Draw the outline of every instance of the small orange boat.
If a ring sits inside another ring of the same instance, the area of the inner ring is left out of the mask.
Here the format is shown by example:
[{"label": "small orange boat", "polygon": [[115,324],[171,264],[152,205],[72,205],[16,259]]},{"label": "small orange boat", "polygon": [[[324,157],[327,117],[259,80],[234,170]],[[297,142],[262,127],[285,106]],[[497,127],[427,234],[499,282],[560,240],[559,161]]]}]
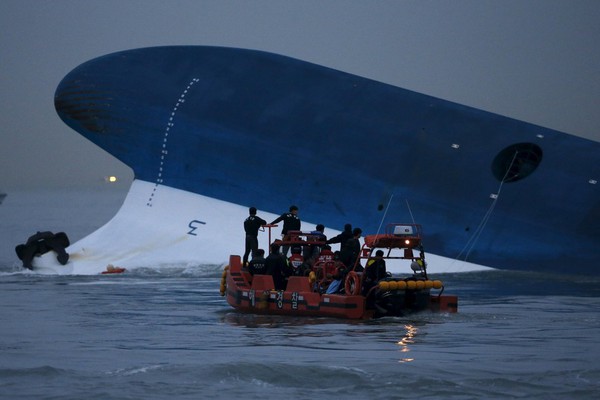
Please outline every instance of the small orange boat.
[{"label": "small orange boat", "polygon": [[109,264],[106,269],[106,270],[101,272],[101,274],[118,274],[122,273],[126,271],[126,269],[121,267],[116,267],[111,264]]},{"label": "small orange boat", "polygon": [[[316,257],[310,266],[308,275],[288,276],[285,290],[276,290],[272,275],[251,275],[242,265],[240,255],[231,255],[228,266],[223,271],[221,283],[221,293],[233,308],[244,313],[329,317],[352,319],[367,319],[388,316],[404,316],[416,312],[427,311],[456,313],[458,308],[458,296],[443,294],[444,286],[441,281],[428,279],[426,268],[425,257],[421,240],[421,226],[417,224],[391,224],[386,227],[386,233],[366,236],[359,256],[354,265],[350,266],[342,276],[343,281],[336,293],[326,293],[341,263],[331,258]],[[383,250],[383,255],[376,258],[404,260],[410,267],[406,270],[413,274],[405,278],[396,278],[389,276],[369,285],[360,261],[365,261],[366,269],[376,259],[375,250]],[[318,236],[293,230],[279,244],[292,246],[325,246],[325,242],[318,242]],[[273,225],[265,225],[270,230]]]}]

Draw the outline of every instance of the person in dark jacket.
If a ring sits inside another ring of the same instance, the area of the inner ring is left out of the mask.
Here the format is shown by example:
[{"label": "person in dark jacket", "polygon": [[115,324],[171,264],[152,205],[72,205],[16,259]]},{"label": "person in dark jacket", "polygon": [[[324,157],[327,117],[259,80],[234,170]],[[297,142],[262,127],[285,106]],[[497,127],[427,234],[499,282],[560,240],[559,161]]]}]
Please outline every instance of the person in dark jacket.
[{"label": "person in dark jacket", "polygon": [[253,254],[253,258],[249,263],[248,270],[250,274],[254,276],[258,274],[262,275],[267,274],[266,260],[264,256],[265,252],[263,249],[257,249]]},{"label": "person in dark jacket", "polygon": [[286,257],[279,252],[280,248],[278,244],[271,244],[271,252],[265,261],[267,274],[272,275],[274,284],[276,290],[285,290],[287,283],[287,278],[292,275],[294,271],[289,265]]},{"label": "person in dark jacket", "polygon": [[383,250],[377,250],[374,258],[369,260],[366,267],[365,272],[365,278],[363,284],[363,289],[365,296],[371,288],[377,285],[379,281],[387,277],[386,265],[385,260],[383,257],[384,253]]},{"label": "person in dark jacket", "polygon": [[308,263],[312,264],[314,260],[319,254],[321,251],[323,246],[326,245],[327,238],[324,232],[325,228],[323,224],[317,224],[315,230],[310,232],[309,237],[307,239],[308,245],[304,247],[304,258]]},{"label": "person in dark jacket", "polygon": [[343,246],[345,242],[349,239],[353,238],[352,227],[352,225],[348,223],[349,224],[345,224],[344,229],[339,235],[333,237],[326,241],[327,244],[338,243],[340,243],[340,251]]},{"label": "person in dark jacket", "polygon": [[33,270],[32,262],[34,257],[45,254],[50,251],[55,251],[57,260],[61,265],[65,265],[69,259],[69,255],[65,249],[71,244],[67,236],[64,232],[59,232],[55,234],[49,231],[37,232],[37,233],[29,237],[26,243],[17,245],[15,248],[17,255],[23,262],[23,267],[28,269]]},{"label": "person in dark jacket", "polygon": [[361,245],[359,239],[363,231],[359,228],[354,228],[352,234],[353,232],[353,237],[345,242],[342,246],[340,253],[340,259],[348,268],[348,270],[362,271],[363,268],[359,263],[355,269],[354,266],[360,254]]},{"label": "person in dark jacket", "polygon": [[252,251],[253,254],[258,248],[258,232],[261,226],[266,224],[266,221],[256,215],[257,211],[256,207],[249,207],[249,216],[244,222],[244,229],[246,234],[245,241],[245,252],[243,256],[243,266],[247,265],[249,255]]},{"label": "person in dark jacket", "polygon": [[[285,237],[289,231],[301,231],[301,221],[298,215],[298,207],[294,205],[289,207],[289,212],[283,214],[271,222],[271,224],[275,224],[279,222],[283,221],[282,238],[285,239]],[[289,245],[283,245],[282,248],[282,255],[286,257],[289,249]]]}]

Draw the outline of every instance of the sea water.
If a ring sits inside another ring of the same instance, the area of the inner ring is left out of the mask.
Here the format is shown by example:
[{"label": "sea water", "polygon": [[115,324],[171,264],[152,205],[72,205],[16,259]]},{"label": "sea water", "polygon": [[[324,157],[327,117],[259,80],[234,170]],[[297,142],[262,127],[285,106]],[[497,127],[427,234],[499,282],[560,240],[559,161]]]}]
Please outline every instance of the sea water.
[{"label": "sea water", "polygon": [[46,276],[22,270],[13,248],[37,230],[65,231],[73,241],[101,226],[115,213],[125,193],[100,191],[77,192],[34,192],[9,194],[0,209],[0,399],[206,399],[269,398],[308,399],[338,397],[348,399],[553,399],[598,398],[600,391],[600,279],[596,277],[501,271],[438,274],[448,293],[460,296],[458,314],[425,313],[405,318],[385,318],[367,321],[246,315],[234,312],[219,293],[221,265],[177,265],[136,269],[121,275],[76,276]]}]

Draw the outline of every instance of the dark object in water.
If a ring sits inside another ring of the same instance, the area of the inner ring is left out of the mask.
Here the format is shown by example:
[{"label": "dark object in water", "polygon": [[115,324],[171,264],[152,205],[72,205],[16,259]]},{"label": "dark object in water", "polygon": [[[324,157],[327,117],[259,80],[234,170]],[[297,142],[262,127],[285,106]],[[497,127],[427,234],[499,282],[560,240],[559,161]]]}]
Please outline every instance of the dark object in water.
[{"label": "dark object in water", "polygon": [[65,249],[71,244],[65,232],[59,232],[55,234],[49,231],[39,232],[29,237],[26,243],[17,245],[15,248],[17,255],[23,263],[23,267],[28,269],[33,270],[32,260],[36,256],[42,255],[52,250],[57,253],[57,260],[61,265],[65,265],[69,259],[69,255]]}]

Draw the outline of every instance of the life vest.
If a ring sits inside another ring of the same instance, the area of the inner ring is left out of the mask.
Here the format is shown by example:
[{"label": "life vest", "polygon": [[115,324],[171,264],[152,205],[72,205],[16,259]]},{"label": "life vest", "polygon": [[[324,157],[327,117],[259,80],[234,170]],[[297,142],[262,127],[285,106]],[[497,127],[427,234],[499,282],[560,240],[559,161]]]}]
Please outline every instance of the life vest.
[{"label": "life vest", "polygon": [[291,266],[296,270],[303,264],[304,260],[303,256],[300,254],[292,254],[289,258],[289,265]]},{"label": "life vest", "polygon": [[334,254],[331,250],[323,249],[319,254],[317,258],[316,263],[323,263],[327,262],[335,260],[334,259]]}]

